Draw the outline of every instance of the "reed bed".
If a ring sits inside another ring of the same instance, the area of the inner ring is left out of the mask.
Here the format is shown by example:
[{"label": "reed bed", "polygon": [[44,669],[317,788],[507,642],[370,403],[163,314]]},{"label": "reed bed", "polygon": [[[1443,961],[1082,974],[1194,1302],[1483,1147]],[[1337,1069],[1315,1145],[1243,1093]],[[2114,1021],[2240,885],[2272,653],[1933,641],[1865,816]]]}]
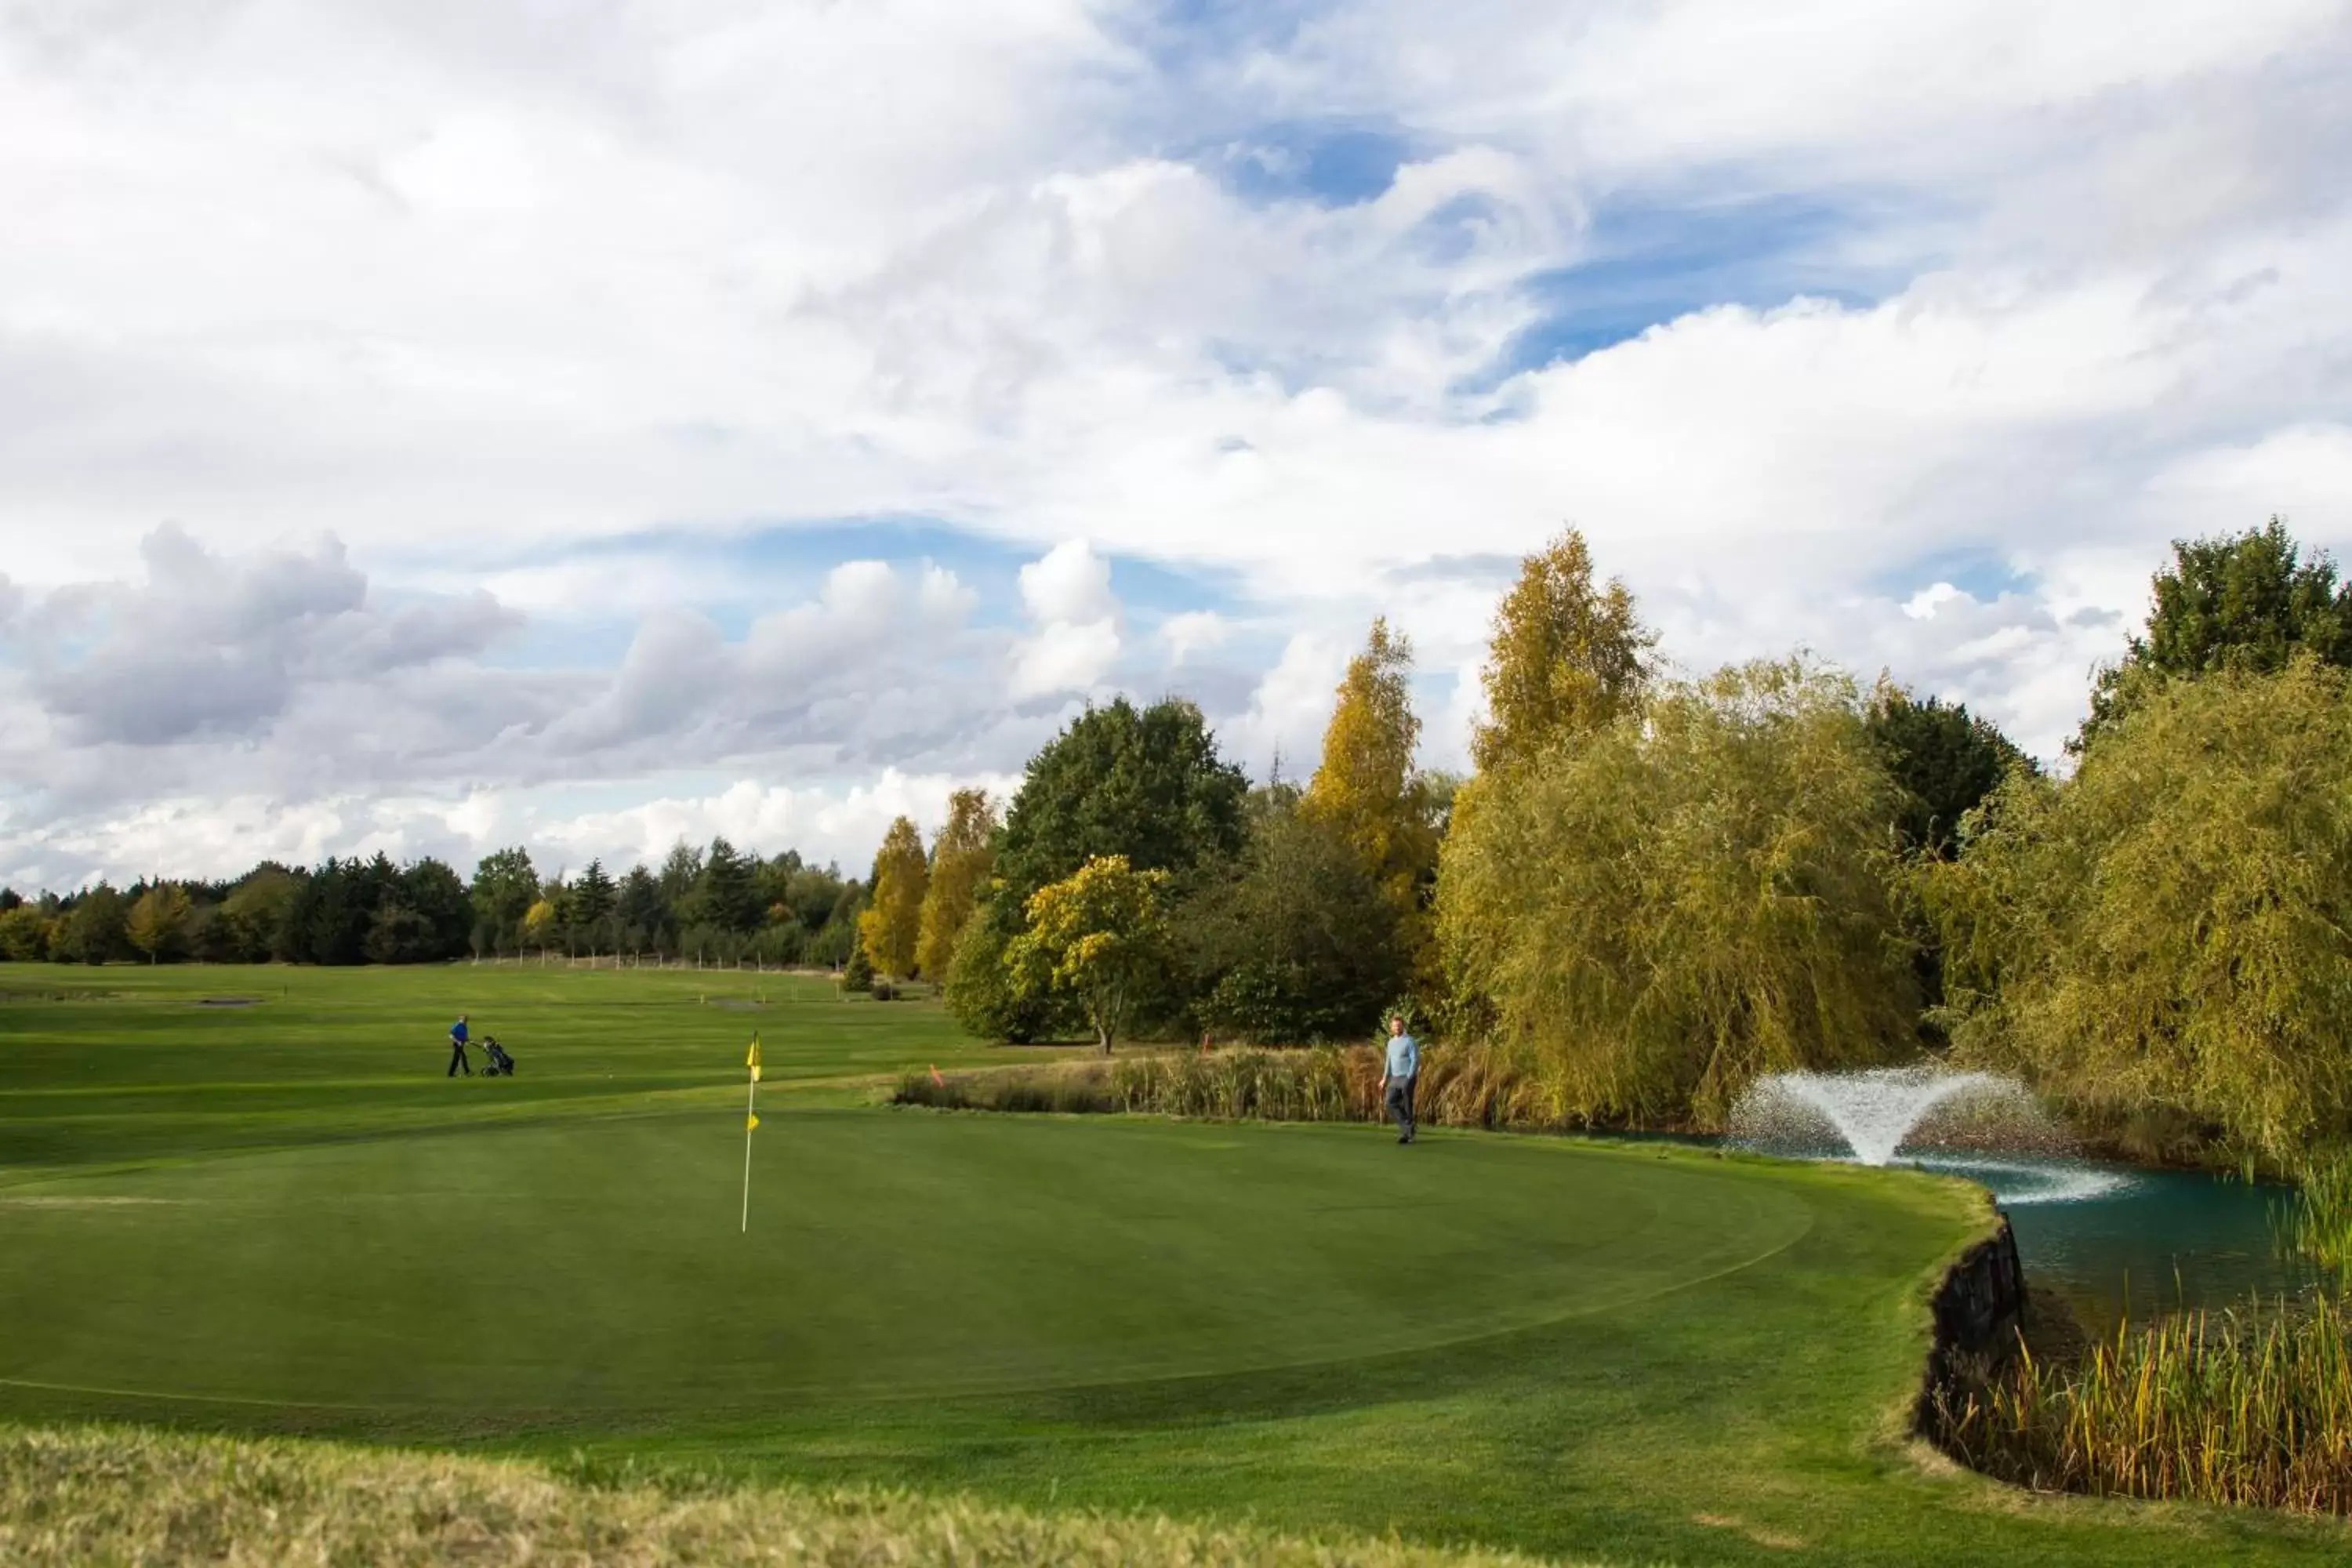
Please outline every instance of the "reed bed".
[{"label": "reed bed", "polygon": [[941,1075],[914,1070],[905,1075],[892,1094],[892,1103],[950,1110],[1071,1114],[1115,1112],[1122,1109],[1109,1086],[1108,1064],[1097,1061]]},{"label": "reed bed", "polygon": [[[1119,1058],[951,1075],[908,1074],[893,1095],[894,1102],[947,1109],[1068,1113],[1136,1112],[1200,1119],[1377,1122],[1385,1114],[1378,1088],[1383,1054],[1374,1046],[1307,1048],[1238,1047],[1202,1052],[1170,1051]],[[1416,1095],[1416,1117],[1425,1124],[1486,1128],[1558,1126],[1559,1118],[1530,1073],[1496,1048],[1475,1046],[1426,1047]]]},{"label": "reed bed", "polygon": [[[1378,1121],[1385,1113],[1379,1088],[1383,1053],[1373,1046],[1287,1049],[1253,1047],[1129,1058],[1114,1065],[1110,1081],[1120,1110],[1206,1119],[1327,1121]],[[1416,1118],[1425,1124],[1486,1128],[1538,1124],[1535,1097],[1519,1092],[1528,1080],[1488,1047],[1438,1045],[1424,1048],[1416,1095]]]},{"label": "reed bed", "polygon": [[2328,1268],[2341,1272],[2352,1268],[2352,1148],[2341,1148],[2306,1160],[2302,1172],[2297,1195],[2289,1224],[2289,1238],[2294,1249]]},{"label": "reed bed", "polygon": [[2037,1357],[2023,1344],[2009,1361],[1936,1394],[1930,1421],[1945,1447],[1966,1463],[2003,1479],[2047,1489],[2270,1507],[2318,1513],[2352,1514],[2352,1311],[2339,1296],[2323,1295],[2291,1307],[2187,1314],[2148,1325],[2124,1324],[2071,1365]]}]

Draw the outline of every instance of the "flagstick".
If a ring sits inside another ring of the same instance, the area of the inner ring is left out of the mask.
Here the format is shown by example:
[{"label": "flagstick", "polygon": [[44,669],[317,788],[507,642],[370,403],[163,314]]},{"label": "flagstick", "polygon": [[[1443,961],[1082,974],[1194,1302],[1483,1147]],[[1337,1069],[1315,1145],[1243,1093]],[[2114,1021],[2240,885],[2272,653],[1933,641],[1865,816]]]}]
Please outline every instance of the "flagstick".
[{"label": "flagstick", "polygon": [[747,1084],[747,1117],[740,1233],[748,1233],[748,1199],[751,1149],[751,1118],[754,1113],[757,1080],[755,1076]]}]

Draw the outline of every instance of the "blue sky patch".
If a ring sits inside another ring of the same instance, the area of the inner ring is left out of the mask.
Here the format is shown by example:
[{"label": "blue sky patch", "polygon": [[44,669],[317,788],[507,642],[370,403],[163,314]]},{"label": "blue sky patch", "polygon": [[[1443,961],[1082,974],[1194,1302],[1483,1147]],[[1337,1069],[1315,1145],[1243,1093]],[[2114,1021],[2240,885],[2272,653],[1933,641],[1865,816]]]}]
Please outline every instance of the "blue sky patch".
[{"label": "blue sky patch", "polygon": [[1475,390],[1486,390],[1515,374],[1584,355],[1637,337],[1650,328],[1715,305],[1774,308],[1800,296],[1828,299],[1851,307],[1867,307],[1900,289],[1922,266],[1856,261],[1852,242],[1877,227],[1884,215],[1870,204],[1776,195],[1686,202],[1647,196],[1604,203],[1594,215],[1584,259],[1531,279],[1524,289],[1543,311],[1543,320],[1518,335]]},{"label": "blue sky patch", "polygon": [[1224,145],[1194,153],[1191,159],[1217,174],[1244,199],[1255,203],[1302,201],[1336,208],[1376,200],[1392,185],[1398,169],[1415,155],[1414,143],[1393,129],[1340,123],[1264,125]]},{"label": "blue sky patch", "polygon": [[1883,574],[1870,585],[1874,590],[1903,602],[1938,583],[1947,583],[1980,603],[1990,603],[2005,594],[2023,594],[2032,591],[2036,580],[2029,574],[2020,572],[1996,552],[1979,548],[1962,548],[1925,554]]}]

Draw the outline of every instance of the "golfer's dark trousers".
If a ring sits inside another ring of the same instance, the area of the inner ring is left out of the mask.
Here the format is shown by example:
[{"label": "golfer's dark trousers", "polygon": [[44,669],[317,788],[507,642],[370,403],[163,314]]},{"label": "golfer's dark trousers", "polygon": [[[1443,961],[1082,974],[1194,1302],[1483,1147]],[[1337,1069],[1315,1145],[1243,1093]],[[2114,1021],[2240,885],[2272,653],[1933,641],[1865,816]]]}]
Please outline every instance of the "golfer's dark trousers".
[{"label": "golfer's dark trousers", "polygon": [[1391,1079],[1386,1093],[1386,1108],[1396,1121],[1402,1139],[1411,1140],[1415,1134],[1413,1113],[1413,1100],[1416,1078]]},{"label": "golfer's dark trousers", "polygon": [[453,1054],[446,1076],[457,1076],[461,1069],[468,1076],[472,1076],[466,1046],[463,1042],[453,1041]]}]

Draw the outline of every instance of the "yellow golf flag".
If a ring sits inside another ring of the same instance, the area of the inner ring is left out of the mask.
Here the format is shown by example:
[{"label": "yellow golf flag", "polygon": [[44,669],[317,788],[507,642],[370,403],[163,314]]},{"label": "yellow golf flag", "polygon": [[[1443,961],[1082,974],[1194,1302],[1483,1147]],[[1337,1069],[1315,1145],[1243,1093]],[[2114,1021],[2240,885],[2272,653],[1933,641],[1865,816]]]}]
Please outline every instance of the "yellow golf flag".
[{"label": "yellow golf flag", "polygon": [[754,1032],[746,1058],[748,1069],[746,1135],[741,1218],[739,1228],[748,1232],[749,1188],[751,1167],[751,1132],[760,1125],[756,1111],[756,1090],[761,1076],[760,1039]]}]

